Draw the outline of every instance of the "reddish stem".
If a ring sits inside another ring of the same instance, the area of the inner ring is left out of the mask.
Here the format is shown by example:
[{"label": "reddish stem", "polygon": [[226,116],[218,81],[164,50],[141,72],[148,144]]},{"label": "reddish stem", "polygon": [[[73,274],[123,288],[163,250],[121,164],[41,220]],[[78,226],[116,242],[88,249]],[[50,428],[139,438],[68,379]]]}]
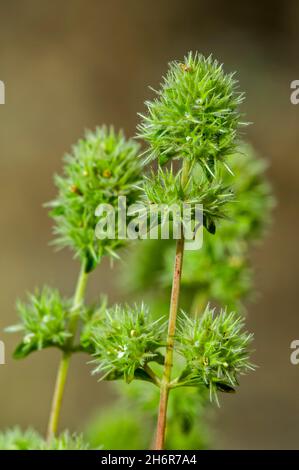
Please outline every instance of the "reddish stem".
[{"label": "reddish stem", "polygon": [[177,240],[176,249],[171,298],[170,307],[168,330],[167,342],[163,376],[161,383],[160,394],[160,399],[158,419],[156,436],[155,447],[156,450],[161,450],[164,448],[166,427],[167,409],[169,390],[169,386],[171,379],[171,374],[173,362],[174,338],[175,338],[176,322],[179,302],[180,286],[184,249],[184,239],[182,234],[181,238]]}]

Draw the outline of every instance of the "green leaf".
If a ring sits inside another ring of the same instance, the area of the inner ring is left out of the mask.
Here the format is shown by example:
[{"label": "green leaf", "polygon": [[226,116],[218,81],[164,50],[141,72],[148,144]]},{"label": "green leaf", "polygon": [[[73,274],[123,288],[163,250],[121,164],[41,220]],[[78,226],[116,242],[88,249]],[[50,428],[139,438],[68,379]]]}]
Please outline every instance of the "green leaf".
[{"label": "green leaf", "polygon": [[26,357],[32,352],[36,351],[37,350],[37,346],[36,345],[34,346],[28,347],[28,344],[24,344],[22,341],[16,348],[13,354],[13,358],[16,359],[22,359]]},{"label": "green leaf", "polygon": [[234,388],[228,384],[224,382],[216,381],[214,382],[218,391],[226,393],[234,393],[236,392],[235,388]]},{"label": "green leaf", "polygon": [[141,369],[136,369],[134,373],[134,377],[135,379],[144,381],[148,382],[155,383],[154,381],[148,374],[145,370],[140,368]]},{"label": "green leaf", "polygon": [[209,218],[204,216],[203,220],[203,224],[207,231],[213,235],[216,233],[216,226],[214,221]]}]

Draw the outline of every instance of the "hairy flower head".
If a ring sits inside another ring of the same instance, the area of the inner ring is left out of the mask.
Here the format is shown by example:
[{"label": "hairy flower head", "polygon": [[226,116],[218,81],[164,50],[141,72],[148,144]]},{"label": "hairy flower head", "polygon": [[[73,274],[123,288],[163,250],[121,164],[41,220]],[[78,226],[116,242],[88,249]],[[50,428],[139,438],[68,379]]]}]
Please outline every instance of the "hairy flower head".
[{"label": "hairy flower head", "polygon": [[109,204],[117,210],[118,196],[126,196],[128,205],[136,201],[138,191],[136,186],[140,179],[141,169],[141,162],[138,157],[139,147],[137,143],[131,139],[126,140],[122,132],[116,133],[112,127],[108,129],[104,126],[94,132],[88,131],[85,136],[73,147],[72,153],[65,156],[64,176],[55,176],[55,182],[58,189],[58,197],[48,205],[52,208],[50,214],[56,223],[54,231],[57,237],[55,243],[61,247],[67,246],[74,250],[76,256],[87,262],[87,270],[93,269],[97,264],[103,255],[115,255],[115,250],[122,246],[125,241],[118,239],[108,239],[100,240],[95,237],[95,228],[98,221],[95,212],[99,204]]},{"label": "hairy flower head", "polygon": [[163,357],[158,350],[165,342],[164,336],[165,324],[160,321],[151,321],[148,310],[143,304],[140,306],[130,307],[117,305],[108,310],[100,325],[93,330],[92,335],[93,340],[95,361],[97,366],[93,373],[101,373],[103,378],[110,380],[122,378],[127,382],[131,382],[134,378],[138,378],[146,380],[151,380],[144,368],[149,362],[157,362],[163,365]]},{"label": "hairy flower head", "polygon": [[58,290],[45,286],[41,290],[37,290],[32,294],[28,294],[28,302],[17,301],[17,309],[21,320],[20,324],[6,328],[7,332],[23,332],[23,339],[14,352],[14,357],[18,359],[23,358],[30,354],[31,352],[53,346],[64,349],[70,334],[67,330],[68,318],[71,307],[71,301],[67,299],[62,298]]},{"label": "hairy flower head", "polygon": [[159,163],[163,164],[174,158],[186,158],[200,163],[210,177],[214,174],[214,169],[216,161],[224,162],[226,156],[234,151],[236,143],[238,127],[242,124],[240,118],[239,106],[243,99],[243,94],[238,91],[237,83],[232,74],[225,74],[222,65],[211,57],[206,58],[200,54],[190,52],[182,63],[175,61],[170,63],[168,71],[154,100],[146,102],[147,114],[141,115],[142,121],[138,128],[140,137],[149,143],[148,155],[150,159],[158,159]]},{"label": "hairy flower head", "polygon": [[201,317],[197,319],[192,319],[184,314],[180,321],[177,339],[178,345],[177,349],[186,361],[186,367],[180,378],[180,382],[184,385],[204,385],[209,388],[211,397],[217,398],[216,391],[228,392],[233,392],[238,383],[238,376],[254,368],[249,361],[249,347],[253,336],[244,331],[244,322],[242,318],[235,313],[223,310],[218,314],[208,306]]}]

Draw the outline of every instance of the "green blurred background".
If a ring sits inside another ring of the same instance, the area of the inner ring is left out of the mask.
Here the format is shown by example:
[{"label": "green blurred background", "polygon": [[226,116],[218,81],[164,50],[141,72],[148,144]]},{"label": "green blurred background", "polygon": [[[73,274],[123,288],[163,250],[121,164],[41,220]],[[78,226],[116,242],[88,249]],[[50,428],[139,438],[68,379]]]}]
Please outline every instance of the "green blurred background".
[{"label": "green blurred background", "polygon": [[[0,78],[6,84],[6,104],[0,107],[0,187],[1,209],[0,255],[1,263],[1,297],[0,338],[6,344],[6,365],[0,366],[0,428],[20,424],[23,428],[32,425],[44,433],[59,355],[53,350],[31,355],[26,361],[16,362],[10,358],[17,339],[2,332],[4,327],[16,322],[15,299],[44,282],[61,288],[65,294],[72,294],[78,267],[69,252],[54,253],[48,244],[51,239],[51,223],[42,204],[55,195],[51,174],[61,170],[61,157],[86,129],[105,123],[124,128],[127,135],[133,134],[144,100],[151,95],[147,85],[157,87],[170,59],[180,58],[190,49],[213,55],[224,63],[227,71],[238,70],[241,87],[248,95],[243,109],[254,124],[248,130],[248,136],[259,152],[270,161],[269,175],[278,201],[273,229],[264,243],[253,254],[259,297],[257,303],[249,305],[248,328],[256,333],[254,361],[259,365],[258,370],[244,379],[237,395],[222,397],[222,408],[215,413],[215,448],[299,448],[299,368],[290,364],[290,342],[299,338],[299,314],[297,305],[298,263],[296,242],[298,238],[299,106],[290,104],[290,82],[299,78],[299,4],[296,0],[263,2],[181,0],[109,0],[64,0],[28,0],[24,2],[0,0]],[[98,407],[103,407],[114,398],[111,388],[91,377],[85,356],[76,356],[72,363],[63,409],[61,428],[68,426],[73,430],[80,430]],[[91,300],[101,292],[107,292],[111,301],[120,299],[115,277],[106,262],[92,277],[88,295]]]}]

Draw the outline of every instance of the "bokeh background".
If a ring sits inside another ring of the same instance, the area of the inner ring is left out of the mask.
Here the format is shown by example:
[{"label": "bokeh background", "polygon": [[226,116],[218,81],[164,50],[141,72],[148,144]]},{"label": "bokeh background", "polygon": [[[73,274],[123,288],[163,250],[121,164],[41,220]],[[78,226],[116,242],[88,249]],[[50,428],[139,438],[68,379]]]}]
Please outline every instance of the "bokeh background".
[{"label": "bokeh background", "polygon": [[[258,302],[249,306],[248,328],[255,332],[255,361],[259,366],[257,372],[243,379],[240,391],[234,396],[224,397],[215,417],[216,436],[213,444],[215,448],[299,448],[299,367],[290,364],[290,342],[299,338],[298,286],[298,254],[299,224],[298,220],[299,142],[299,106],[290,104],[290,82],[299,78],[299,4],[296,0],[263,2],[180,0],[88,0],[46,0],[8,1],[0,0],[0,79],[6,83],[6,104],[0,107],[0,202],[1,206],[0,257],[1,304],[0,335],[6,346],[6,365],[0,366],[0,428],[19,424],[23,427],[34,426],[44,433],[59,355],[53,350],[35,354],[20,363],[10,358],[18,338],[3,333],[3,327],[16,322],[15,299],[44,282],[61,288],[65,294],[72,295],[78,267],[69,252],[54,253],[49,244],[51,237],[51,223],[42,204],[54,196],[52,174],[61,170],[61,157],[86,129],[104,123],[113,123],[132,136],[145,99],[151,95],[147,85],[157,86],[169,60],[181,57],[190,49],[213,55],[224,63],[227,71],[237,70],[241,86],[248,95],[243,109],[254,124],[248,129],[248,136],[259,152],[268,158],[270,165],[269,173],[278,201],[273,228],[263,245],[252,254],[256,271],[255,281],[259,292]],[[73,430],[80,430],[95,411],[113,399],[112,389],[91,376],[85,357],[78,355],[72,362],[63,409],[61,428],[68,426]],[[108,264],[104,264],[92,277],[87,296],[93,299],[101,292],[107,292],[111,300],[118,300],[120,296]]]}]

